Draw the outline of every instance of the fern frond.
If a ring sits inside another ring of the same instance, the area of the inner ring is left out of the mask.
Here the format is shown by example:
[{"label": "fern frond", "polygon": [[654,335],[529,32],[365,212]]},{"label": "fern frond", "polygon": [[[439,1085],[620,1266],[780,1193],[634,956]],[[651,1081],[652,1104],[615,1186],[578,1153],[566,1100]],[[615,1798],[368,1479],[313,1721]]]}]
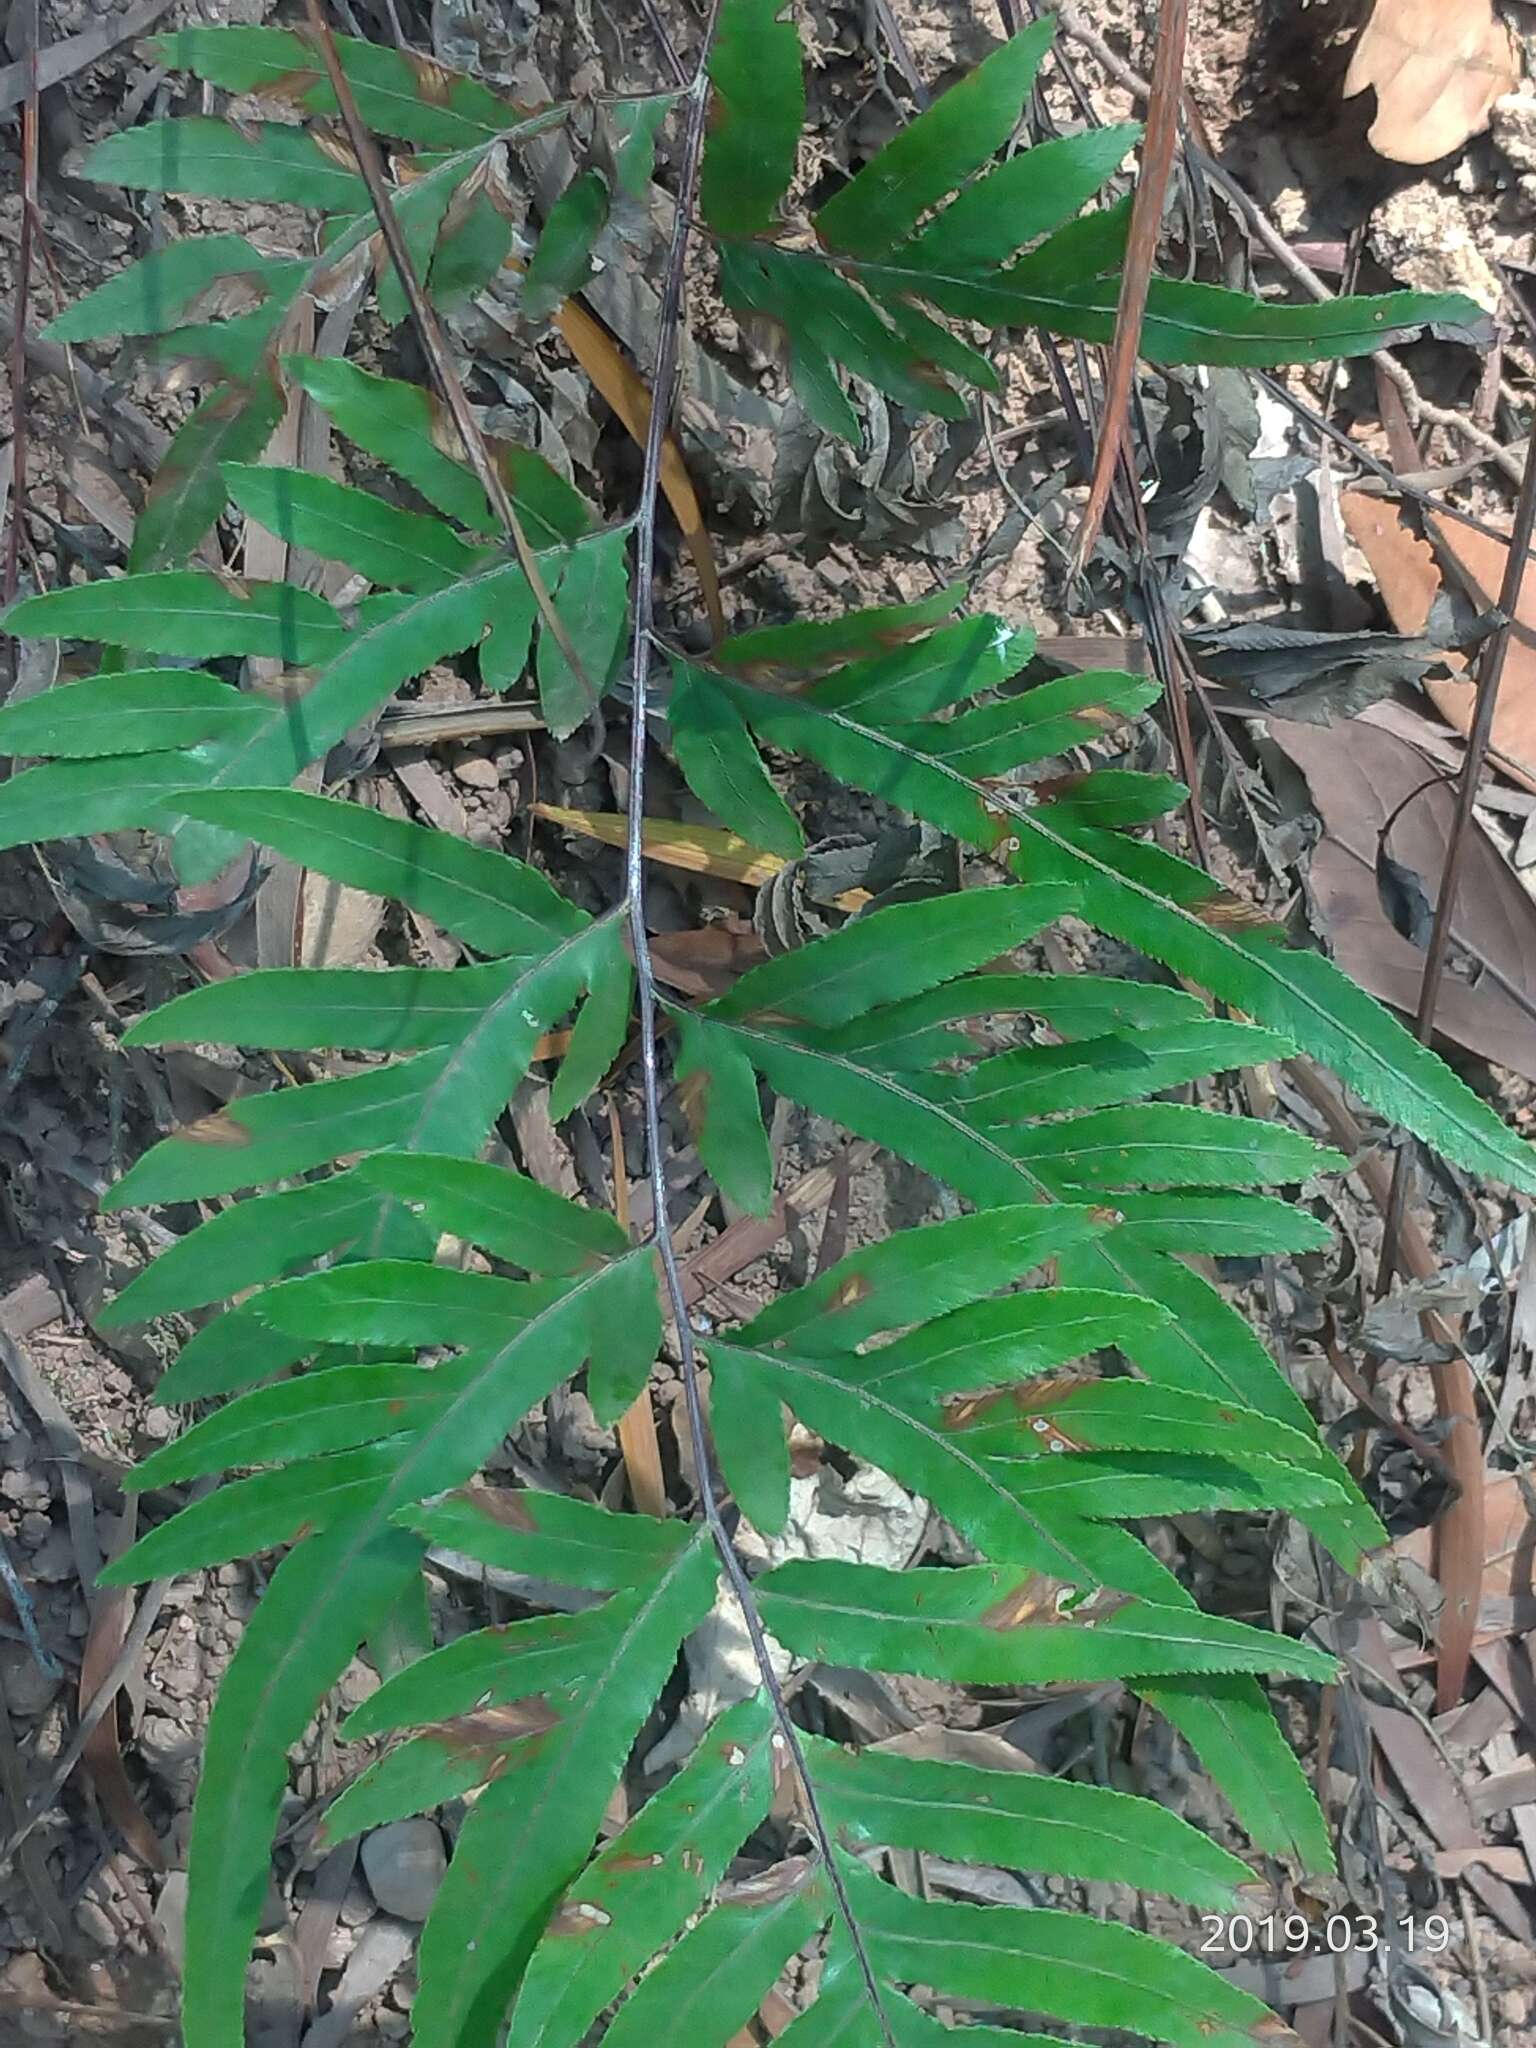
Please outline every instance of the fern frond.
[{"label": "fern frond", "polygon": [[[620,678],[626,626],[648,647],[653,461],[630,592],[630,533],[531,448],[487,444],[549,596],[538,601],[456,433],[426,390],[334,357],[279,354],[301,297],[332,305],[374,273],[380,232],[315,48],[288,29],[191,27],[155,46],[209,89],[201,109],[107,138],[91,176],[327,214],[314,261],[273,258],[226,234],[152,253],[55,321],[60,341],[133,334],[205,380],[144,508],[124,574],[22,599],[4,625],[102,649],[87,679],[0,711],[0,742],[34,762],[0,788],[0,847],[135,827],[161,836],[182,883],[209,881],[250,844],[438,925],[449,965],[252,971],[180,994],[126,1034],[135,1048],[207,1041],[315,1055],[315,1068],[160,1138],[103,1205],[219,1203],[121,1292],[105,1324],[211,1311],[162,1378],[158,1400],[205,1409],[131,1476],[137,1495],[213,1478],[102,1575],[117,1585],[281,1550],[214,1706],[193,1819],[183,2026],[188,2048],[234,2048],[291,1748],[361,1646],[383,1679],[341,1729],[361,1767],[324,1815],[326,1839],[452,1806],[456,1849],[422,1938],[413,2024],[420,2047],[551,2048],[734,2038],[793,1964],[799,2005],[789,2048],[941,2048],[936,2000],[1154,2036],[1183,2048],[1251,2048],[1277,2031],[1263,2006],[1166,1942],[1046,1907],[906,1896],[890,1852],[989,1870],[1008,1899],[1050,1884],[1123,1882],[1217,1913],[1237,1902],[1248,1865],[1154,1802],[1089,1785],[799,1736],[775,1673],[818,1660],[990,1688],[1122,1682],[1181,1733],[1260,1850],[1327,1870],[1328,1830],[1258,1679],[1327,1680],[1333,1663],[1315,1644],[1202,1610],[1138,1525],[1195,1510],[1292,1514],[1351,1565],[1383,1532],[1247,1319],[1187,1261],[1315,1250],[1326,1236],[1309,1210],[1275,1195],[1345,1163],[1288,1125],[1220,1114],[1214,1076],[1303,1051],[1462,1164],[1536,1190],[1530,1149],[1323,958],[1294,950],[1136,829],[1183,800],[1178,783],[1102,765],[1042,779],[1041,764],[1147,708],[1153,685],[1109,672],[1032,681],[1033,634],[1001,616],[965,616],[962,586],[834,619],[752,627],[674,665],[668,716],[676,763],[747,878],[801,857],[806,835],[762,747],[792,753],[970,850],[961,888],[869,910],[669,1015],[678,1100],[722,1194],[760,1212],[775,1200],[765,1087],[876,1143],[942,1185],[958,1214],[853,1250],[742,1322],[700,1327],[719,1472],[774,1562],[753,1584],[717,1508],[709,1443],[689,1436],[703,1520],[658,1519],[480,1478],[530,1412],[576,1377],[604,1427],[642,1398],[665,1335],[658,1281],[675,1252],[480,1155],[557,1032],[548,1114],[574,1115],[625,1051],[645,904],[579,910],[533,865],[290,783],[442,660],[493,693],[525,679],[557,739],[576,731]],[[1010,151],[1052,27],[1013,37],[824,200],[808,238],[784,232],[805,105],[799,34],[774,0],[724,0],[706,73],[714,97],[700,191],[728,301],[779,323],[803,405],[829,434],[859,435],[850,379],[951,418],[997,376],[956,322],[1108,338],[1128,205],[1079,211],[1119,168],[1129,128]],[[436,303],[462,305],[515,269],[530,329],[591,282],[647,187],[669,94],[606,109],[607,143],[548,204],[530,256],[513,248],[509,156],[572,110],[528,110],[431,61],[341,37],[335,54],[365,124],[427,154],[394,160],[382,205]],[[1431,320],[1472,333],[1476,311],[1454,295],[1278,306],[1189,281],[1152,281],[1143,344],[1164,362],[1306,361],[1375,348]],[[959,1564],[897,1571],[804,1553],[790,1429],[880,1473],[942,1521]],[[678,1669],[733,1628],[739,1596],[765,1688],[715,1719],[668,1783],[644,1736]],[[1172,985],[1023,971],[1016,950],[1068,915],[1116,937],[1239,1014]],[[383,493],[260,460],[284,402],[299,392],[392,480]],[[333,593],[188,565],[227,510],[339,570]],[[523,1617],[430,1647],[422,1588],[424,1565],[511,1577]],[[651,398],[624,364],[603,390],[640,437]],[[647,1122],[657,1125],[650,979],[640,977]],[[282,120],[223,121],[214,93],[256,94]],[[975,2048],[1061,2046],[974,2024]],[[377,313],[400,320],[406,293],[378,265]],[[276,682],[237,688],[238,661],[277,665]],[[637,663],[632,724],[646,744],[646,679]],[[621,1783],[628,1817],[600,1840]]]}]

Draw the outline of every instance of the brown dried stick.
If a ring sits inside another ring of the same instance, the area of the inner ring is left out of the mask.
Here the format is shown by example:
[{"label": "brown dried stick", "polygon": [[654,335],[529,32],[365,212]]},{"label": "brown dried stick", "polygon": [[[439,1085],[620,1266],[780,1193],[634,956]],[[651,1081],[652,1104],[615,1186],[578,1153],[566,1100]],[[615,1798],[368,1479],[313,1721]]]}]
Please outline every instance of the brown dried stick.
[{"label": "brown dried stick", "polygon": [[[1437,1560],[1447,1607],[1440,1634],[1436,1702],[1442,1713],[1460,1697],[1465,1682],[1479,1605],[1484,1558],[1484,1457],[1477,1419],[1474,1380],[1467,1360],[1457,1355],[1434,1375],[1438,1412],[1448,1426],[1447,1459],[1462,1491],[1438,1525]],[[1502,626],[1485,644],[1478,662],[1477,695],[1424,967],[1415,1030],[1420,1042],[1429,1044],[1449,952],[1464,857],[1510,644],[1528,551],[1536,528],[1536,439],[1527,444],[1520,494],[1498,604]],[[1407,1146],[1397,1151],[1386,1206],[1377,1292],[1383,1292],[1395,1271],[1412,1168]]]},{"label": "brown dried stick", "polygon": [[[633,1503],[640,1512],[665,1520],[669,1512],[649,1381],[618,1423],[616,1430]],[[622,1123],[616,1101],[610,1094],[606,1105],[611,1139],[614,1218],[626,1236],[631,1234],[629,1188]]]},{"label": "brown dried stick", "polygon": [[25,95],[22,122],[22,215],[15,292],[16,311],[11,346],[12,454],[12,492],[3,577],[3,598],[7,605],[15,598],[19,580],[20,556],[26,513],[28,433],[26,379],[27,348],[25,339],[34,242],[38,218],[38,158],[39,124],[38,48],[39,21],[36,0],[24,0],[19,12],[24,36]]},{"label": "brown dried stick", "polygon": [[[1221,186],[1270,255],[1320,303],[1336,296],[1312,267],[1292,249],[1261,207],[1216,158],[1196,108],[1186,92],[1184,112],[1192,130],[1194,160],[1202,176]],[[1456,432],[1518,483],[1520,472],[1515,458],[1490,434],[1464,413],[1424,400],[1407,369],[1386,351],[1377,351],[1370,360],[1399,388],[1412,419]],[[1139,101],[1148,101],[1154,87],[1122,59],[1095,28],[1083,18],[1071,0],[1059,0],[1056,9],[1066,34],[1087,49],[1111,78]]]},{"label": "brown dried stick", "polygon": [[1091,488],[1075,550],[1075,565],[1079,574],[1092,554],[1112,491],[1116,468],[1127,445],[1126,430],[1146,301],[1159,241],[1164,207],[1178,141],[1189,0],[1161,0],[1146,130],[1130,225]]},{"label": "brown dried stick", "polygon": [[360,115],[320,0],[305,0],[308,16],[350,143],[431,371],[490,506],[509,532],[545,629],[550,632],[589,702],[596,703],[597,695],[566,629],[557,614],[534,553],[451,360],[437,315],[424,293],[389,197],[376,146]]},{"label": "brown dried stick", "polygon": [[[1460,1322],[1429,1309],[1421,1318],[1426,1335],[1454,1355],[1433,1373],[1439,1418],[1448,1425],[1441,1456],[1459,1493],[1436,1527],[1436,1570],[1445,1600],[1440,1632],[1437,1692],[1449,1706],[1459,1696],[1478,1618],[1485,1553],[1484,1463],[1475,1414],[1473,1374],[1461,1350]],[[1376,1206],[1385,1214],[1390,1200],[1390,1175],[1381,1154],[1365,1149],[1365,1132],[1348,1109],[1335,1085],[1307,1060],[1288,1061],[1288,1070],[1323,1120],[1334,1143],[1353,1158]],[[1414,1218],[1405,1214],[1400,1231],[1401,1262],[1415,1280],[1432,1280],[1439,1271],[1439,1259]]]}]

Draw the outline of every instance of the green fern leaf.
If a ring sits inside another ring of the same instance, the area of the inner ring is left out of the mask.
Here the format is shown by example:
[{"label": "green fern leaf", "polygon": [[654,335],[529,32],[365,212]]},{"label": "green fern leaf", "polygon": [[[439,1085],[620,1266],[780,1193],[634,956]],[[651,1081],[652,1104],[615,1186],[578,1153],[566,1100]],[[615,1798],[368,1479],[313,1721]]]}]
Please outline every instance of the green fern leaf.
[{"label": "green fern leaf", "polygon": [[236,584],[199,570],[169,570],[97,581],[20,600],[0,620],[0,627],[21,637],[79,638],[194,659],[230,655],[263,656],[297,667],[325,662],[346,639],[346,627],[332,606],[312,592],[282,582]]},{"label": "green fern leaf", "polygon": [[527,321],[537,323],[546,320],[565,300],[580,293],[593,274],[593,245],[607,224],[610,200],[607,181],[600,172],[590,169],[579,173],[559,196],[550,209],[525,274],[521,308]]},{"label": "green fern leaf", "polygon": [[1125,2029],[1185,2048],[1251,2048],[1276,2026],[1273,2014],[1249,1993],[1239,1990],[1192,1956],[1123,1925],[1060,1911],[963,1905],[909,1898],[847,1859],[843,1865],[875,1967],[895,1982],[927,1984],[951,1998],[1007,2009],[1044,2012],[1075,2024]]},{"label": "green fern leaf", "polygon": [[[284,1756],[360,1639],[398,1602],[419,1561],[421,1542],[392,1524],[398,1510],[464,1483],[516,1421],[576,1367],[587,1353],[594,1316],[601,1323],[605,1289],[616,1266],[581,1279],[493,1349],[469,1361],[429,1421],[384,1461],[384,1471],[325,1532],[302,1543],[281,1564],[245,1630],[209,1729],[193,1829],[192,1866],[198,1873],[198,1896],[189,1906],[189,1959],[182,2020],[190,2048],[215,2048],[238,2022],[246,1953],[259,1917],[267,1852],[282,1786]],[[208,1507],[239,1488],[225,1488],[198,1506]],[[370,1451],[343,1455],[360,1461],[378,1453]]]},{"label": "green fern leaf", "polygon": [[716,1721],[690,1761],[601,1852],[563,1896],[531,1960],[513,2011],[513,2031],[520,2048],[578,2048],[591,2026],[670,1937],[705,1903],[735,1851],[766,1814],[779,1770],[773,1714],[760,1695],[729,1710]]},{"label": "green fern leaf", "polygon": [[[779,1641],[808,1658],[981,1685],[1013,1686],[1199,1672],[1270,1672],[1329,1682],[1335,1670],[1334,1659],[1313,1647],[1198,1611],[1131,1600],[1079,1619],[1058,1616],[1033,1573],[999,1565],[893,1573],[876,1567],[825,1561],[798,1561],[778,1566],[757,1582],[765,1621]],[[1014,1618],[1043,1609],[1048,1618],[1036,1624]]]},{"label": "green fern leaf", "polygon": [[339,166],[304,129],[264,122],[249,129],[201,115],[148,123],[107,136],[90,151],[82,168],[85,176],[97,182],[118,184],[133,189],[217,199],[242,199],[356,214],[370,205],[362,176]]},{"label": "green fern leaf", "polygon": [[230,789],[187,797],[186,815],[236,835],[248,836],[353,888],[386,896],[422,913],[484,954],[525,956],[542,953],[554,942],[585,930],[588,920],[531,865],[363,806],[292,790]]},{"label": "green fern leaf", "polygon": [[1127,1102],[1222,1070],[1258,1064],[1290,1054],[1294,1043],[1256,1027],[1203,1018],[1195,1022],[1146,1029],[1134,1036],[1109,1034],[1060,1045],[1025,1045],[984,1060],[957,1075],[936,1076],[924,1082],[924,1092],[963,1109],[966,1116],[986,1128],[1013,1125],[1045,1115]]},{"label": "green fern leaf", "polygon": [[103,1570],[99,1583],[129,1585],[190,1572],[293,1543],[305,1535],[353,1520],[388,1484],[398,1461],[391,1447],[375,1444],[306,1460],[221,1485],[145,1535]]},{"label": "green fern leaf", "polygon": [[1236,1910],[1239,1888],[1252,1879],[1246,1866],[1179,1817],[1149,1800],[1045,1777],[869,1751],[855,1753],[822,1739],[809,1745],[813,1779],[829,1822],[849,1850],[870,1846],[912,1848],[957,1861],[1008,1866],[1026,1858],[1030,1869],[1165,1893],[1216,1913]]},{"label": "green fern leaf", "polygon": [[1101,1235],[1109,1221],[1088,1208],[1000,1207],[896,1234],[847,1254],[805,1286],[783,1293],[744,1325],[731,1341],[776,1351],[793,1338],[795,1351],[807,1357],[853,1352],[874,1336],[932,1320],[981,1300],[1022,1279],[1033,1268]]},{"label": "green fern leaf", "polygon": [[541,710],[551,733],[558,739],[567,737],[590,716],[611,680],[621,652],[628,614],[627,529],[617,529],[592,537],[560,563],[557,557],[552,595],[556,612],[581,663],[582,675],[573,669],[558,641],[548,631],[541,636],[537,656],[537,677]]},{"label": "green fern leaf", "polygon": [[725,1023],[750,1018],[836,1027],[878,1003],[896,1001],[963,974],[1032,937],[1041,927],[1075,907],[1070,892],[1018,892],[981,889],[892,907],[858,918],[813,946],[797,948],[748,971],[712,1008],[711,1014]]},{"label": "green fern leaf", "polygon": [[290,467],[226,463],[223,473],[228,494],[245,513],[289,545],[347,565],[376,584],[421,591],[438,591],[472,571],[477,553],[439,520],[392,506],[374,494]]},{"label": "green fern leaf", "polygon": [[[433,149],[462,149],[514,126],[516,111],[476,80],[407,51],[339,35],[334,46],[365,126]],[[313,44],[300,34],[277,28],[248,26],[194,26],[152,37],[149,45],[167,68],[186,70],[234,94],[272,94],[307,114],[336,115],[335,95]]]},{"label": "green fern leaf", "polygon": [[678,1942],[641,1983],[603,2035],[616,2048],[639,2048],[656,2040],[659,2029],[676,2026],[690,2042],[726,2044],[747,2026],[788,1962],[824,1925],[832,1906],[828,1881],[807,1858],[792,1858],[721,1892],[712,1911]]},{"label": "green fern leaf", "polygon": [[134,261],[50,321],[42,331],[43,338],[60,343],[80,343],[120,335],[159,335],[185,322],[210,287],[233,278],[249,278],[252,290],[260,294],[267,279],[285,277],[291,266],[263,254],[240,235],[211,233],[174,241]]},{"label": "green fern leaf", "polygon": [[[271,1463],[279,1455],[285,1459],[314,1458],[367,1445],[419,1426],[443,1395],[431,1371],[412,1365],[371,1365],[335,1368],[248,1393],[197,1424],[137,1466],[126,1484],[136,1491],[231,1468]],[[232,1489],[225,1487],[217,1497],[227,1499]]]},{"label": "green fern leaf", "polygon": [[1043,58],[1054,37],[1055,22],[1046,17],[1007,42],[904,128],[814,216],[818,234],[829,247],[863,258],[886,254],[913,231],[924,212],[944,199],[1010,140]]},{"label": "green fern leaf", "polygon": [[1032,242],[1071,221],[1120,166],[1142,132],[1138,123],[1117,123],[1048,141],[1023,151],[971,181],[919,233],[893,253],[895,264],[951,276],[965,273],[986,276]]},{"label": "green fern leaf", "polygon": [[287,1275],[293,1266],[343,1248],[363,1233],[378,1208],[378,1189],[356,1170],[280,1193],[268,1194],[218,1211],[165,1249],[158,1258],[105,1305],[97,1320],[102,1328],[121,1327],[175,1311],[196,1308]]},{"label": "green fern leaf", "polygon": [[427,389],[362,370],[340,357],[299,357],[285,359],[285,372],[323,409],[343,435],[407,480],[434,509],[476,534],[494,534],[498,525],[481,488],[465,461],[444,452],[438,409]]},{"label": "green fern leaf", "polygon": [[672,665],[673,689],[668,711],[675,755],[689,787],[719,820],[750,843],[792,860],[805,851],[802,828],[772,782],[738,712],[705,675],[680,660]]},{"label": "green fern leaf", "polygon": [[468,1817],[421,1943],[418,1994],[412,2011],[417,2048],[488,2048],[549,1913],[588,1855],[623,1759],[675,1659],[681,1638],[704,1617],[714,1593],[715,1560],[708,1542],[697,1537],[650,1589],[629,1601],[615,1600],[613,1640],[605,1660],[591,1668],[528,1772],[498,1777],[486,1787]]},{"label": "green fern leaf", "polygon": [[447,1233],[485,1248],[500,1258],[533,1273],[559,1275],[577,1272],[627,1249],[623,1233],[607,1212],[584,1208],[510,1169],[439,1155],[379,1153],[361,1162],[354,1172],[365,1183],[396,1196],[435,1233]]},{"label": "green fern leaf", "polygon": [[1243,937],[1199,916],[1218,893],[1208,878],[1155,848],[1083,828],[1066,833],[1023,807],[1002,810],[965,777],[912,751],[873,726],[721,678],[751,726],[770,743],[807,753],[825,768],[974,845],[992,849],[1011,837],[1021,842],[1011,861],[1022,879],[1076,883],[1083,888],[1082,913],[1102,929],[1161,960],[1270,1028],[1292,1036],[1388,1115],[1396,1117],[1459,1164],[1529,1189],[1536,1188],[1536,1169],[1528,1149],[1427,1050],[1323,957]]},{"label": "green fern leaf", "polygon": [[598,1591],[630,1589],[656,1579],[693,1540],[687,1525],[640,1515],[617,1515],[570,1496],[524,1488],[514,1491],[477,1487],[459,1490],[429,1504],[403,1510],[396,1519],[437,1547],[459,1553],[494,1569],[538,1576],[560,1584]]},{"label": "green fern leaf", "polygon": [[137,522],[128,558],[129,572],[140,573],[166,568],[188,557],[223,512],[226,495],[222,466],[258,457],[281,417],[285,400],[275,377],[269,373],[256,376],[250,383],[227,384],[210,392],[179,426],[159,466]]},{"label": "green fern leaf", "polygon": [[770,228],[777,207],[793,178],[806,105],[798,30],[792,21],[781,20],[782,0],[725,0],[708,64],[712,95],[710,122],[700,184],[700,207],[706,221],[719,233],[750,237]]},{"label": "green fern leaf", "polygon": [[282,1374],[310,1354],[306,1340],[282,1336],[256,1314],[256,1299],[237,1304],[213,1318],[187,1340],[158,1383],[153,1399],[160,1405],[176,1405],[202,1400],[222,1393],[235,1392]]},{"label": "green fern leaf", "polygon": [[0,749],[12,755],[49,754],[65,759],[154,754],[171,747],[234,737],[248,731],[263,715],[263,707],[210,674],[185,669],[141,669],[84,678],[0,709]]},{"label": "green fern leaf", "polygon": [[954,613],[965,600],[966,586],[953,582],[921,599],[904,604],[870,607],[820,620],[797,620],[788,624],[750,628],[726,637],[718,651],[722,667],[741,674],[780,667],[817,671],[835,667],[839,661],[875,653],[891,647]]}]

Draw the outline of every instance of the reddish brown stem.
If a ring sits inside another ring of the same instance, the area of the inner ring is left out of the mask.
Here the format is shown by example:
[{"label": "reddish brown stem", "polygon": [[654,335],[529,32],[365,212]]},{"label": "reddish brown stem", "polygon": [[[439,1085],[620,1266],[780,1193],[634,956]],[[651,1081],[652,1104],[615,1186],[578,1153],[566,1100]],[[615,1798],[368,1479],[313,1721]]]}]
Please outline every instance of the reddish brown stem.
[{"label": "reddish brown stem", "polygon": [[1076,545],[1076,565],[1080,572],[1091,555],[1107,508],[1117,465],[1128,445],[1126,433],[1135,368],[1148,291],[1157,252],[1168,185],[1177,148],[1189,0],[1162,0],[1139,176],[1134,199],[1090,495]]}]

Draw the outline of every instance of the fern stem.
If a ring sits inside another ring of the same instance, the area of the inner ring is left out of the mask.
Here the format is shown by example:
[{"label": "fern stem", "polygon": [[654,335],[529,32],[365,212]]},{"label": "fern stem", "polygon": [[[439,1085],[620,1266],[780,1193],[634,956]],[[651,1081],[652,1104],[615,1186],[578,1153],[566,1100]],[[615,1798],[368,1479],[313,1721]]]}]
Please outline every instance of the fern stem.
[{"label": "fern stem", "polygon": [[707,67],[720,13],[720,0],[712,1],[689,94],[688,116],[663,293],[636,532],[632,649],[632,717],[625,847],[626,896],[636,977],[646,1149],[653,1204],[653,1235],[675,1328],[700,1505],[725,1576],[741,1612],[760,1676],[798,1783],[806,1825],[814,1841],[886,2048],[897,2048],[871,1960],[834,1853],[829,1831],[772,1657],[749,1579],[723,1520],[712,1474],[712,1448],[703,1410],[697,1356],[683,1281],[670,1223],[661,1122],[657,1040],[658,995],[646,921],[644,834],[648,711],[654,617],[655,524],[659,500],[662,456],[676,395],[686,256],[708,108]]}]

